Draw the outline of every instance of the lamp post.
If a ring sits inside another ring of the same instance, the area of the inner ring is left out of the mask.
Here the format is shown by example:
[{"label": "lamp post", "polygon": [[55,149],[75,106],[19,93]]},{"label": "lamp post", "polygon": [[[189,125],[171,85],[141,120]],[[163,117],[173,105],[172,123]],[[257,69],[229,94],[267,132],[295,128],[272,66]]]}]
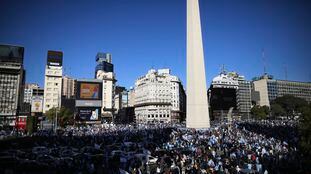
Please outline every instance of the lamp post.
[{"label": "lamp post", "polygon": [[56,116],[55,117],[55,121],[54,132],[56,133],[58,125],[58,115],[59,101],[59,95],[57,95],[57,106],[55,112]]}]

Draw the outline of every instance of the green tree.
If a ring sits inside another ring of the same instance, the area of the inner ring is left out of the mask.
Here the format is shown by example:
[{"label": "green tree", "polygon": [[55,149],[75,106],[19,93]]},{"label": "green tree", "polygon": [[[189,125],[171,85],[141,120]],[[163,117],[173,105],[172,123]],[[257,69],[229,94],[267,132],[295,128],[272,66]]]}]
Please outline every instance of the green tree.
[{"label": "green tree", "polygon": [[269,114],[269,107],[267,106],[263,106],[255,105],[255,106],[251,108],[251,114],[255,117],[253,118],[260,119],[266,119],[268,114]]},{"label": "green tree", "polygon": [[278,104],[285,110],[287,117],[292,117],[296,114],[295,113],[299,112],[300,108],[307,106],[308,106],[308,102],[301,98],[300,98],[290,95],[284,95],[284,96],[276,98],[272,103],[273,104]]},{"label": "green tree", "polygon": [[270,110],[272,115],[272,117],[281,116],[285,116],[286,114],[285,110],[284,110],[280,104],[274,103],[275,104],[271,104]]},{"label": "green tree", "polygon": [[46,116],[49,120],[53,121],[56,117],[56,109],[57,111],[57,118],[58,116],[57,122],[59,126],[64,127],[64,126],[69,124],[73,124],[73,112],[69,109],[65,107],[61,107],[58,111],[56,108],[52,108],[46,112]]}]

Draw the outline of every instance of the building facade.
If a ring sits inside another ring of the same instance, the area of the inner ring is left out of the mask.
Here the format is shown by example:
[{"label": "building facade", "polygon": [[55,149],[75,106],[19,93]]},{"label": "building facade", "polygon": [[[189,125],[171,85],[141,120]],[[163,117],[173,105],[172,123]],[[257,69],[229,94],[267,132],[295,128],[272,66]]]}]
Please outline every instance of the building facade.
[{"label": "building facade", "polygon": [[25,78],[25,71],[23,66],[24,52],[24,48],[19,46],[5,45],[0,45],[0,124],[2,125],[4,124],[14,126],[16,117],[18,115],[20,108],[23,103],[24,92]]},{"label": "building facade", "polygon": [[61,102],[62,82],[62,76],[63,70],[62,66],[63,58],[63,53],[59,51],[48,51],[47,58],[47,64],[45,70],[45,75],[44,92],[44,96],[43,113],[44,113],[54,107],[56,108],[61,106]]},{"label": "building facade", "polygon": [[115,109],[114,106],[114,99],[115,89],[116,77],[114,72],[113,69],[112,59],[111,54],[107,53],[98,53],[96,57],[97,67],[96,65],[95,72],[95,78],[101,80],[103,84],[102,93],[102,117],[108,121],[113,121],[113,117]]},{"label": "building facade", "polygon": [[304,99],[308,102],[310,103],[311,101],[311,83],[309,82],[302,82],[283,80],[279,80],[273,79],[273,76],[266,74],[258,78],[254,78],[252,83],[253,89],[253,91],[259,93],[259,97],[256,101],[257,104],[261,106],[266,106],[270,107],[270,102],[274,100],[278,97],[282,97],[284,95],[290,95]]},{"label": "building facade", "polygon": [[238,76],[238,81],[237,98],[237,108],[239,112],[239,115],[243,118],[250,118],[250,112],[252,105],[251,97],[252,99],[251,92],[251,81],[247,80],[246,80],[244,76]]},{"label": "building facade", "polygon": [[179,94],[185,94],[184,90],[180,81],[178,77],[171,75],[169,69],[160,69],[157,71],[151,68],[145,76],[143,76],[136,80],[135,87],[135,115],[136,123],[159,122],[178,122],[185,114],[185,96]]},{"label": "building facade", "polygon": [[75,89],[76,91],[75,82],[76,80],[68,76],[63,76],[62,79],[62,98],[70,99],[75,97]]},{"label": "building facade", "polygon": [[27,84],[25,85],[24,94],[24,102],[27,103],[31,103],[33,95],[33,93],[34,89],[38,89],[39,87],[39,85],[38,84],[30,83],[31,84]]},{"label": "building facade", "polygon": [[135,91],[133,87],[132,86],[128,92],[128,107],[134,107],[135,103]]},{"label": "building facade", "polygon": [[210,103],[213,119],[221,120],[228,116],[226,115],[232,110],[233,116],[238,116],[243,118],[247,118],[250,116],[251,102],[251,82],[246,80],[244,76],[242,76],[235,72],[227,72],[223,70],[220,74],[213,79],[210,89]]}]

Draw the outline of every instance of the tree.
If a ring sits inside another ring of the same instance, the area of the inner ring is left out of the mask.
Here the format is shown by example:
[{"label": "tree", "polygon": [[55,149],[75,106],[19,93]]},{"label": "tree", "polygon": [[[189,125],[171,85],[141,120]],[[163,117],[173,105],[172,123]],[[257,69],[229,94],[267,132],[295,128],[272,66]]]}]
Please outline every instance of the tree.
[{"label": "tree", "polygon": [[307,106],[308,106],[308,103],[304,99],[290,95],[284,95],[284,96],[276,98],[272,103],[273,104],[279,104],[285,111],[287,116],[293,117],[294,116],[296,112],[298,112],[300,108]]},{"label": "tree", "polygon": [[[72,124],[73,122],[73,112],[69,109],[65,107],[61,107],[57,112],[58,118],[57,122],[59,126],[64,127],[65,125]],[[52,121],[53,120],[56,118],[56,108],[52,108],[46,112],[46,116],[48,119]]]},{"label": "tree", "polygon": [[274,103],[275,104],[271,104],[270,110],[272,115],[272,117],[278,116],[282,116],[286,115],[286,112],[285,111],[280,104]]},{"label": "tree", "polygon": [[269,114],[269,107],[267,106],[263,106],[255,105],[255,106],[251,108],[251,114],[257,119],[266,119],[268,114]]}]

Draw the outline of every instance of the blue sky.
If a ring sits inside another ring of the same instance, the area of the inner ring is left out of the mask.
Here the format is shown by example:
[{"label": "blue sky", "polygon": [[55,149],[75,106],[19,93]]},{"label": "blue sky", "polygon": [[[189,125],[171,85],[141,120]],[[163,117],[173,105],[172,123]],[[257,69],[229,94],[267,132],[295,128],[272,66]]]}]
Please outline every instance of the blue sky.
[{"label": "blue sky", "polygon": [[[95,58],[98,51],[112,53],[118,84],[127,87],[133,86],[136,79],[147,72],[151,68],[170,68],[174,74],[180,77],[184,85],[186,84],[186,0],[86,0],[61,1],[57,0],[31,0],[27,1],[7,0],[1,0],[0,11],[0,43],[5,43],[25,46],[24,62],[27,73],[26,82],[39,83],[42,87],[44,83],[44,71],[46,60],[47,50],[60,50],[64,52],[64,63],[65,73],[75,78],[94,78]],[[306,0],[200,0],[202,27],[207,80],[208,86],[213,78],[219,73],[221,65],[224,64],[228,70],[234,70],[250,79],[263,73],[263,63],[261,51],[264,47],[268,73],[273,75],[278,79],[285,79],[285,66],[287,66],[288,80],[305,81],[311,81],[311,1]]]}]

